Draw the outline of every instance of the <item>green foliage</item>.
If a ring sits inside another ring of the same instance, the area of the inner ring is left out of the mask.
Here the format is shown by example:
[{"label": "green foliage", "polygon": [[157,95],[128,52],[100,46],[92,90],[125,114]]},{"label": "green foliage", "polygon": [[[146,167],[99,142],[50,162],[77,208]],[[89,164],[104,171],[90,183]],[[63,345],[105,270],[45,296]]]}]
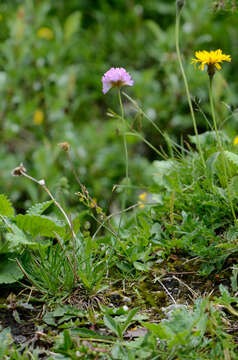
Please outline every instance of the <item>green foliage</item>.
[{"label": "green foliage", "polygon": [[53,326],[57,324],[59,325],[74,318],[77,318],[85,316],[85,314],[83,311],[76,308],[68,305],[63,305],[65,306],[58,306],[54,311],[46,313],[43,318],[44,322],[49,325],[53,325]]},{"label": "green foliage", "polygon": [[39,236],[54,237],[56,232],[57,233],[61,236],[65,235],[64,223],[62,223],[60,227],[59,222],[49,218],[42,215],[31,215],[27,214],[23,215],[19,214],[15,218],[17,226],[27,233],[28,233],[33,237]]},{"label": "green foliage", "polygon": [[[216,308],[206,299],[196,299],[193,311],[189,310],[184,306],[175,306],[174,309],[169,311],[168,319],[164,320],[159,324],[147,323],[143,323],[157,338],[166,343],[166,346],[168,350],[165,355],[161,352],[161,359],[172,358],[178,357],[180,359],[193,359],[197,358],[206,359],[223,358],[224,354],[228,353],[231,359],[235,359],[234,344],[231,340],[231,337],[222,330],[221,323],[221,313],[217,312]],[[213,342],[210,341],[208,335],[213,336]],[[161,344],[161,351],[162,349],[163,345]]]},{"label": "green foliage", "polygon": [[74,280],[73,271],[69,259],[59,245],[55,245],[53,248],[52,246],[45,248],[39,247],[39,250],[34,253],[30,252],[26,252],[24,256],[20,258],[21,265],[27,278],[41,293],[49,298],[53,298],[52,297],[61,299],[67,297],[73,289],[74,285]]},{"label": "green foliage", "polygon": [[49,200],[51,201],[47,201],[42,203],[35,204],[30,208],[27,210],[27,214],[32,215],[40,215],[48,209],[53,202],[53,200]]},{"label": "green foliage", "polygon": [[238,155],[234,153],[229,151],[225,151],[224,153],[228,160],[232,162],[237,168],[238,166]]},{"label": "green foliage", "polygon": [[4,215],[2,229],[2,236],[0,239],[0,253],[2,259],[0,269],[0,283],[11,283],[23,277],[22,273],[14,261],[15,258],[21,256],[26,249],[41,248],[47,247],[51,244],[44,239],[46,238],[55,238],[56,234],[63,236],[66,234],[65,224],[61,221],[41,215],[52,203],[52,200],[41,204],[37,204],[29,209],[28,213],[24,215],[21,214],[14,216],[14,210],[10,203],[3,194],[0,199],[2,206],[1,210],[3,215]]},{"label": "green foliage", "polygon": [[23,274],[19,268],[13,258],[12,260],[2,256],[0,258],[1,263],[0,264],[0,284],[8,284],[13,283],[22,278],[23,276]]},{"label": "green foliage", "polygon": [[[35,323],[34,336],[22,345],[14,345],[8,329],[0,331],[0,356],[7,360],[45,359],[129,359],[194,360],[235,359],[237,350],[235,338],[228,334],[228,321],[237,316],[237,268],[233,264],[237,255],[238,149],[232,139],[237,133],[236,95],[238,86],[233,79],[237,67],[238,49],[226,47],[236,41],[237,16],[233,1],[216,1],[212,10],[211,3],[201,0],[186,3],[181,14],[181,43],[185,71],[188,76],[199,136],[194,136],[185,93],[178,68],[174,39],[175,1],[140,0],[130,1],[47,1],[12,0],[0,3],[0,51],[1,134],[0,155],[1,191],[10,195],[0,194],[0,282],[7,290],[6,299],[0,299],[0,306],[7,314],[3,322],[12,317],[17,323],[22,321],[17,296],[27,298],[25,309],[39,311]],[[211,125],[211,111],[208,105],[207,74],[190,66],[194,50],[220,48],[232,56],[232,63],[214,76],[214,96],[219,132],[215,132]],[[112,66],[125,67],[132,76],[135,85],[122,93],[125,117],[123,125],[114,89],[105,97],[101,90],[101,76]],[[183,294],[180,284],[193,293],[194,276],[200,279],[201,294],[207,293],[211,281],[214,297],[193,299]],[[26,176],[10,177],[10,171],[23,161],[27,169]],[[126,147],[128,152],[130,185],[125,180],[125,161],[122,154]],[[15,283],[24,277],[23,283],[29,293],[18,292]],[[174,279],[176,273],[181,298],[177,295],[175,286],[167,287]],[[200,160],[198,139],[206,162]],[[128,210],[121,206],[126,192]],[[115,290],[120,293],[118,303],[114,300]],[[227,287],[226,276],[231,277],[231,288]],[[187,274],[192,274],[190,279],[192,284],[186,285]],[[168,306],[171,299],[182,305]],[[148,285],[150,294],[142,290]],[[37,310],[30,303],[37,302]],[[52,195],[43,184],[44,180]],[[68,141],[66,148],[61,144]]]},{"label": "green foliage", "polygon": [[14,210],[11,204],[11,203],[4,194],[0,194],[0,215],[9,217],[14,215]]},{"label": "green foliage", "polygon": [[138,311],[140,309],[136,308],[128,312],[127,316],[124,322],[122,323],[116,318],[114,318],[107,314],[104,315],[104,324],[114,333],[120,338],[122,339],[124,333],[132,322],[133,319],[135,315]]}]

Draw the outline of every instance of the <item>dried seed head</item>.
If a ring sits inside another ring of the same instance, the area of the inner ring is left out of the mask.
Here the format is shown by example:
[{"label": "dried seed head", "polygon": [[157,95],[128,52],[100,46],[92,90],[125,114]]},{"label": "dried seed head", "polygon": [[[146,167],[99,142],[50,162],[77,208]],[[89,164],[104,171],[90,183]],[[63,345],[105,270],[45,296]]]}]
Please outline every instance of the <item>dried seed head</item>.
[{"label": "dried seed head", "polygon": [[22,162],[19,166],[12,170],[11,174],[14,176],[21,176],[22,174],[22,172],[26,172],[27,171],[23,165],[23,164]]},{"label": "dried seed head", "polygon": [[62,149],[63,151],[68,152],[70,150],[70,146],[68,142],[63,142],[58,144]]}]

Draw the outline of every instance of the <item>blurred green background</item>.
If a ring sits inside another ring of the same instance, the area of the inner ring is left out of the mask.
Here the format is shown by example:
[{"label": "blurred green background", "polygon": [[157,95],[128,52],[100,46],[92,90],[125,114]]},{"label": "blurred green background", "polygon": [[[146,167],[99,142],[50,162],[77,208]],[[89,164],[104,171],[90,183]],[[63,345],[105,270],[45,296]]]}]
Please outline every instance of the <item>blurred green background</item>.
[{"label": "blurred green background", "polygon": [[[73,161],[82,183],[86,185],[91,195],[107,210],[115,197],[112,187],[122,181],[124,174],[124,161],[122,139],[116,132],[117,121],[106,114],[108,109],[119,112],[117,94],[113,89],[106,95],[102,94],[101,77],[111,67],[125,67],[135,81],[134,87],[124,89],[143,109],[159,127],[177,141],[186,140],[188,134],[194,134],[183,83],[176,58],[174,33],[176,8],[174,0],[59,0],[55,1],[43,0],[1,0],[0,8],[0,192],[5,192],[14,203],[18,211],[22,211],[34,202],[46,200],[46,196],[37,185],[24,179],[11,176],[11,170],[23,162],[29,173],[38,179],[44,178],[50,189],[60,199],[66,195],[71,205],[76,204],[78,200],[74,193],[80,189],[73,179],[66,156],[57,144],[66,140],[71,145]],[[180,42],[185,66],[189,81],[200,132],[206,131],[209,127],[205,117],[210,118],[207,85],[207,75],[190,64],[195,51],[221,48],[225,54],[231,54],[232,62],[224,65],[222,71],[215,77],[215,96],[219,120],[232,140],[238,132],[236,109],[238,105],[238,83],[235,75],[238,63],[237,29],[238,19],[234,1],[195,0],[187,2],[183,11]],[[132,184],[142,188],[150,183],[150,163],[159,157],[137,137],[128,137],[130,177]],[[165,143],[149,122],[138,118],[131,104],[124,97],[125,109],[128,120],[149,141],[157,148]],[[138,195],[131,193],[132,199]]]}]

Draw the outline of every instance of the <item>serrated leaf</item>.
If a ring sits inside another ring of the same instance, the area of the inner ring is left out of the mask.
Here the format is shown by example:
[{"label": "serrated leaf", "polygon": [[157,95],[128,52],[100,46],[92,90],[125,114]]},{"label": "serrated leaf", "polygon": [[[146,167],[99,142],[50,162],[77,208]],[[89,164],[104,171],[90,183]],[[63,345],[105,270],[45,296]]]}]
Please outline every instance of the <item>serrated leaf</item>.
[{"label": "serrated leaf", "polygon": [[0,261],[0,284],[4,284],[2,283],[8,284],[13,283],[22,278],[23,276],[23,274],[15,262],[6,258]]},{"label": "serrated leaf", "polygon": [[32,245],[36,244],[26,236],[26,234],[14,224],[11,224],[11,230],[13,231],[6,234],[6,239],[8,243],[8,251],[10,252],[14,252],[19,251],[22,247],[23,246],[28,245]]},{"label": "serrated leaf", "polygon": [[51,219],[45,216],[39,215],[30,215],[28,214],[24,215],[20,214],[16,216],[16,223],[19,228],[35,237],[36,236],[40,236],[55,237],[55,232],[62,236],[65,234],[64,224],[63,226],[61,226]]},{"label": "serrated leaf", "polygon": [[228,151],[224,151],[224,153],[227,159],[233,163],[234,165],[238,167],[238,155],[232,152]]},{"label": "serrated leaf", "polygon": [[11,203],[8,199],[4,194],[0,194],[0,215],[1,215],[9,217],[14,215],[14,209],[11,204]]},{"label": "serrated leaf", "polygon": [[103,319],[104,320],[104,324],[113,332],[118,336],[121,337],[122,335],[122,333],[118,323],[110,316],[106,314]]},{"label": "serrated leaf", "polygon": [[30,215],[41,215],[53,202],[53,200],[49,200],[51,201],[42,202],[44,203],[39,203],[35,204],[27,210],[27,214]]}]

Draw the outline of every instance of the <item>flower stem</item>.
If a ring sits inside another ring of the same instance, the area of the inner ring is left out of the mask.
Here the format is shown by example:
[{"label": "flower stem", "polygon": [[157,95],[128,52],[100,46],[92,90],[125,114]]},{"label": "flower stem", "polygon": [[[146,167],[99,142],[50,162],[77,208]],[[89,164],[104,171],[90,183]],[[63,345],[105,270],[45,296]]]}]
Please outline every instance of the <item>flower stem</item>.
[{"label": "flower stem", "polygon": [[[125,130],[123,132],[123,143],[125,158],[125,171],[126,185],[125,190],[123,194],[122,203],[122,210],[120,216],[119,224],[118,229],[118,233],[119,235],[122,219],[124,210],[126,206],[127,198],[127,187],[129,184],[129,168],[128,153],[126,137]],[[120,88],[118,86],[118,95],[121,112],[121,118],[124,126],[126,126],[126,121],[124,115],[124,109],[122,101],[121,96]]]},{"label": "flower stem", "polygon": [[218,146],[220,151],[223,169],[224,173],[225,183],[227,190],[228,198],[230,205],[231,210],[235,223],[236,224],[237,224],[237,220],[234,209],[232,201],[232,199],[229,187],[229,183],[228,179],[226,163],[224,153],[224,151],[219,133],[218,131],[216,118],[214,106],[213,95],[213,76],[209,76],[209,95],[211,111],[213,121],[213,125],[215,130]]},{"label": "flower stem", "polygon": [[196,121],[193,109],[187,78],[184,69],[182,62],[181,55],[181,53],[179,45],[179,32],[181,11],[179,11],[176,16],[175,36],[176,42],[176,48],[177,56],[180,68],[185,86],[186,93],[189,106],[192,119],[193,123],[194,130],[196,137],[197,144],[200,155],[204,168],[206,167],[206,166],[199,138]]}]

